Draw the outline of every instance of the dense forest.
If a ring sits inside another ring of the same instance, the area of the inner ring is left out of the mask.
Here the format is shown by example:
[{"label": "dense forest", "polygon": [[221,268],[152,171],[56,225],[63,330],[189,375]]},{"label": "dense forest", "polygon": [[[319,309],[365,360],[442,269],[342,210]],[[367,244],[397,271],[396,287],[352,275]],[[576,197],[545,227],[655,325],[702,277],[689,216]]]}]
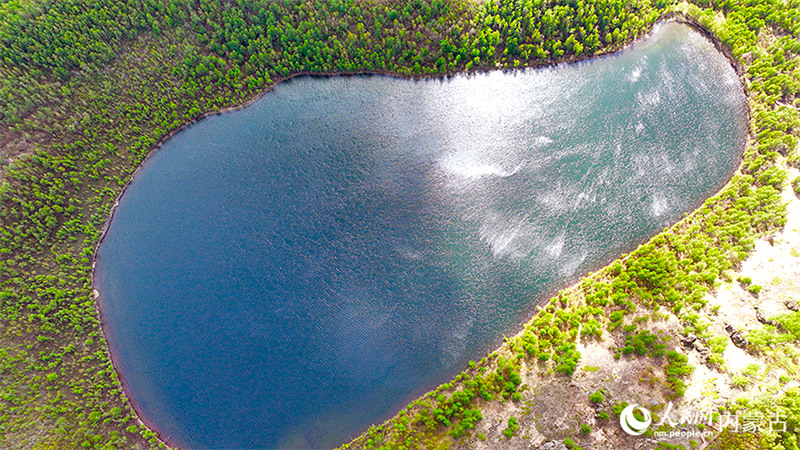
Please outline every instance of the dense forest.
[{"label": "dense forest", "polygon": [[[415,411],[371,432],[356,445],[386,448],[445,445],[465,436],[480,417],[480,401],[499,396],[517,399],[519,361],[533,360],[569,377],[580,357],[573,342],[603,327],[628,336],[619,356],[654,357],[670,367],[670,386],[679,396],[683,376],[689,371],[679,350],[663,347],[648,333],[622,323],[638,308],[664,305],[704,336],[692,311],[702,308],[702,296],[722,273],[746,257],[756,236],[780,227],[785,216],[777,192],[788,180],[778,161],[800,164],[797,152],[800,33],[800,3],[796,0],[720,1],[677,4],[668,0],[507,0],[480,2],[440,0],[377,1],[151,0],[12,0],[0,3],[0,325],[0,448],[144,447],[161,445],[155,434],[137,420],[111,364],[100,328],[91,282],[93,256],[114,201],[137,167],[161,139],[204,114],[244,103],[276,82],[299,73],[383,73],[407,76],[431,76],[467,71],[534,66],[588,57],[617,49],[648,30],[661,15],[679,11],[708,28],[731,52],[747,78],[754,139],[746,152],[742,169],[726,189],[683,222],[585,283],[586,297],[579,307],[557,297],[534,321],[511,359],[486,358],[409,410]],[[796,436],[776,436],[776,443],[796,442]]]}]

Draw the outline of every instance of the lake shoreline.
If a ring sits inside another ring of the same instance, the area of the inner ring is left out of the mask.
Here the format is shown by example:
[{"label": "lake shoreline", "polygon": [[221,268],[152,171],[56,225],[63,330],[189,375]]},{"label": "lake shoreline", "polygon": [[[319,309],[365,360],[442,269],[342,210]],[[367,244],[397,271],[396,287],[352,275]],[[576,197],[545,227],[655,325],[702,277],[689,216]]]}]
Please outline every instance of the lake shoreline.
[{"label": "lake shoreline", "polygon": [[[297,77],[364,76],[377,75],[405,79],[426,79],[431,78],[448,79],[454,76],[493,72],[498,70],[509,71],[520,71],[580,62],[601,57],[614,55],[651,36],[652,28],[648,32],[620,46],[596,54],[569,57],[558,61],[549,60],[539,63],[517,68],[503,68],[447,72],[436,74],[408,75],[387,71],[362,71],[321,73],[304,71],[280,78],[272,82],[264,89],[243,103],[202,114],[168,133],[158,141],[138,165],[113,202],[95,247],[91,267],[91,284],[101,331],[109,358],[118,376],[120,385],[136,415],[135,420],[146,426],[157,434],[160,441],[169,446],[172,439],[148,423],[145,416],[141,414],[134,398],[127,395],[127,384],[116,364],[113,350],[107,339],[104,317],[100,303],[102,295],[96,284],[96,260],[99,248],[103,242],[112,222],[121,198],[147,160],[169,139],[184,129],[209,116],[237,111],[251,105],[273,89],[280,83]],[[670,12],[659,18],[653,25],[673,21],[684,24],[698,31],[710,40],[720,52],[724,54],[736,72],[746,96],[748,95],[741,68],[736,64],[730,51],[723,45],[704,27],[681,12]],[[555,290],[555,292],[572,289],[589,275],[583,274],[576,282],[565,288]],[[748,122],[748,139],[752,137],[750,122],[750,109],[748,104],[746,110]],[[741,152],[738,165],[734,175],[741,171]],[[542,296],[544,302],[553,295]],[[637,242],[633,249],[642,244]],[[642,241],[647,243],[652,237]],[[533,312],[540,307],[535,305]],[[724,189],[727,182],[719,189]]]}]

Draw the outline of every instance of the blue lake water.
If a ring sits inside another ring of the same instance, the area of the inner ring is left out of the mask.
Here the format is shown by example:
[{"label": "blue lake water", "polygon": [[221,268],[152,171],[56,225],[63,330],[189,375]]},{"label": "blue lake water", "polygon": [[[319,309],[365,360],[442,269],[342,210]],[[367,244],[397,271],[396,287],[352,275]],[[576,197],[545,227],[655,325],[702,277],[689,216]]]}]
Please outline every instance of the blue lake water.
[{"label": "blue lake water", "polygon": [[127,393],[143,418],[173,444],[191,448],[326,448],[346,442],[375,422],[386,419],[414,397],[445,381],[517,331],[538,302],[657,233],[718,190],[736,169],[746,138],[747,122],[744,95],[735,72],[713,45],[684,25],[663,24],[649,38],[616,55],[585,62],[540,69],[416,81],[378,76],[299,78],[283,83],[243,110],[206,119],[170,138],[144,165],[122,197],[98,254],[95,278],[107,339]]}]

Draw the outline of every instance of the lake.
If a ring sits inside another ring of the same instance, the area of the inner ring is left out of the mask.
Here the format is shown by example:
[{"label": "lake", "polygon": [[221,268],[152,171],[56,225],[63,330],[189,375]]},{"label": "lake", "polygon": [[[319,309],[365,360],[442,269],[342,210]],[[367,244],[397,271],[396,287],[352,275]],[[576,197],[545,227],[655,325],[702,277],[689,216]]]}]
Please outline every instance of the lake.
[{"label": "lake", "polygon": [[280,84],[246,109],[205,119],[173,136],[151,155],[125,191],[97,254],[95,280],[106,337],[126,391],[142,418],[172,444],[190,448],[327,448],[344,443],[425,392],[446,381],[511,336],[549,296],[643,242],[702,203],[728,180],[738,166],[748,133],[745,97],[734,70],[709,41],[685,25],[658,24],[650,37],[613,56],[545,68],[455,76],[445,79],[408,80],[382,76],[301,77]]}]

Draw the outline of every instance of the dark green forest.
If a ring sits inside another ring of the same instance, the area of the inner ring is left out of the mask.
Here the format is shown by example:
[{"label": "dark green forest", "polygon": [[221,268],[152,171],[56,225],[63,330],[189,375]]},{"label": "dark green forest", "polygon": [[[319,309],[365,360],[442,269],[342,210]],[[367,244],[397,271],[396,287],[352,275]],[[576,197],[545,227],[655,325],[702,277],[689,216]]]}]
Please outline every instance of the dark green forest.
[{"label": "dark green forest", "polygon": [[[636,309],[661,305],[679,315],[688,327],[698,326],[691,311],[701,307],[702,296],[725,271],[747,257],[756,236],[780,228],[786,216],[777,191],[788,181],[779,161],[800,165],[797,149],[800,78],[800,1],[765,0],[677,3],[667,0],[508,0],[480,2],[440,0],[379,1],[149,0],[0,0],[0,349],[0,448],[143,448],[160,445],[155,434],[138,422],[121,388],[102,335],[92,287],[92,259],[115,199],[149,152],[170,133],[205,114],[246,103],[273,84],[298,74],[375,73],[417,77],[542,65],[580,59],[616,50],[648,31],[658,18],[675,12],[702,25],[730,51],[748,84],[753,139],[746,150],[741,170],[724,190],[685,220],[585,283],[586,300],[579,309],[556,297],[538,317],[509,361],[488,357],[446,385],[391,424],[370,430],[356,445],[389,448],[446,445],[466,436],[481,417],[480,402],[499,395],[516,400],[519,362],[524,359],[550,365],[558,376],[570,376],[580,356],[575,349],[579,323],[590,323],[581,333],[602,327],[630,336],[619,357],[652,357],[670,367],[672,390],[679,396],[687,369],[678,350],[663,348],[645,332],[620,326],[622,318]],[[796,442],[796,436],[782,436],[780,443]]]}]

